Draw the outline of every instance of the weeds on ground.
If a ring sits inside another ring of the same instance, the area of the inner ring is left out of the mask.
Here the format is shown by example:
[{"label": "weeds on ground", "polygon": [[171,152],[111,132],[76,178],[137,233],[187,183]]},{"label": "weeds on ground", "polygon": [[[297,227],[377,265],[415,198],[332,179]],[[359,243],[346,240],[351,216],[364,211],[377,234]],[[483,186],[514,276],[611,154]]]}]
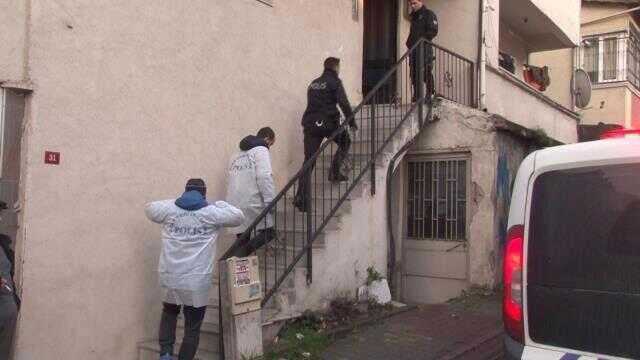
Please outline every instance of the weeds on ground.
[{"label": "weeds on ground", "polygon": [[304,315],[299,319],[284,328],[279,335],[275,349],[267,352],[260,360],[296,360],[301,359],[320,360],[320,355],[327,347],[330,341],[327,335],[322,332],[320,327],[321,325],[320,320],[314,315],[310,313]]}]

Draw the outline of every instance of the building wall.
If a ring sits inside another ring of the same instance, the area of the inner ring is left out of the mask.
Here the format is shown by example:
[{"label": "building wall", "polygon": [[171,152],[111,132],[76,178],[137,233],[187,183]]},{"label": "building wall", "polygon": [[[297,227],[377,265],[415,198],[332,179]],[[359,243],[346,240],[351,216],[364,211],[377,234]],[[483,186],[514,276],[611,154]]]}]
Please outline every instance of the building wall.
[{"label": "building wall", "polygon": [[[169,2],[141,0],[88,4],[81,0],[32,1],[30,44],[31,76],[36,88],[30,99],[27,112],[28,144],[24,165],[24,207],[20,277],[24,301],[18,332],[16,359],[135,359],[137,341],[154,337],[159,318],[159,293],[156,274],[160,229],[146,221],[142,210],[147,201],[178,196],[188,177],[202,177],[208,182],[210,199],[224,198],[226,164],[241,138],[268,124],[276,130],[278,141],[272,151],[277,186],[282,186],[302,162],[300,118],[306,103],[306,86],[321,72],[323,59],[330,55],[342,57],[342,77],[355,106],[360,85],[362,54],[362,21],[352,20],[351,2],[335,0],[308,2],[276,1],[273,8],[254,0]],[[61,166],[44,166],[42,159],[44,150],[61,151]]]},{"label": "building wall", "polygon": [[626,126],[630,128],[640,129],[640,95],[632,91],[630,95],[631,97],[631,115],[627,122]]},{"label": "building wall", "polygon": [[25,73],[25,47],[26,35],[27,5],[30,1],[20,0],[8,0],[0,2],[0,34],[2,34],[2,41],[0,41],[0,83],[4,80],[9,80],[16,81],[23,80]]},{"label": "building wall", "polygon": [[[468,242],[469,273],[468,278],[470,284],[494,286],[497,273],[497,239],[494,228],[495,206],[494,200],[497,156],[495,133],[486,113],[461,106],[444,100],[435,113],[439,121],[430,124],[410,150],[414,154],[468,154],[470,158],[471,186],[468,190],[469,197]],[[394,220],[397,240],[399,244],[396,253],[398,263],[402,263],[401,240],[404,234],[402,217],[396,216]],[[404,214],[404,193],[394,193],[396,214]],[[400,171],[400,180],[396,179],[394,189],[399,189],[398,183],[406,181],[405,175]]]},{"label": "building wall", "polygon": [[627,116],[627,93],[630,91],[624,86],[617,85],[610,87],[604,87],[594,88],[590,104],[588,108],[582,112],[581,124],[590,125],[595,125],[601,122],[608,124],[614,124],[625,125]]},{"label": "building wall", "polygon": [[[627,30],[631,19],[628,15],[622,15],[593,23],[584,25],[581,26],[581,35],[586,36],[596,34],[601,34]],[[587,23],[627,10],[628,6],[612,4],[602,4],[584,3],[581,10],[581,23]]]},{"label": "building wall", "polygon": [[523,79],[523,66],[528,63],[528,58],[529,50],[527,47],[527,42],[522,38],[505,23],[500,21],[500,28],[499,47],[500,51],[514,57],[515,63],[515,73],[514,75],[520,79]]},{"label": "building wall", "polygon": [[536,6],[548,17],[570,38],[572,42],[577,44],[579,40],[580,21],[577,15],[580,11],[581,5],[581,0],[564,0],[560,2],[556,0],[530,0]]},{"label": "building wall", "polygon": [[[425,5],[430,9],[436,13],[439,21],[439,31],[438,36],[434,39],[434,43],[453,51],[472,61],[476,62],[478,55],[479,7],[478,1],[458,0],[425,0]],[[404,54],[407,50],[405,44],[407,38],[409,34],[410,24],[410,19],[407,8],[407,1],[400,1],[400,11],[401,17],[398,42],[399,46],[399,55]]]},{"label": "building wall", "polygon": [[562,49],[560,50],[532,53],[529,57],[531,65],[542,67],[548,65],[551,83],[543,93],[550,98],[568,109],[573,109],[571,90],[572,75],[574,70],[573,61],[574,53],[574,49]]},{"label": "building wall", "polygon": [[[501,270],[503,262],[503,250],[506,243],[509,211],[514,181],[518,170],[522,161],[532,149],[521,139],[508,132],[500,131],[496,133],[496,146],[497,156],[495,186],[495,195],[494,199],[495,205],[494,229],[498,245],[496,251],[496,268]],[[501,283],[501,274],[498,270],[496,273],[496,283]]]},{"label": "building wall", "polygon": [[543,96],[508,74],[502,69],[489,68],[487,72],[487,110],[491,113],[500,115],[513,122],[530,129],[541,129],[550,137],[564,143],[573,143],[577,141],[577,130],[578,118],[558,104],[553,105],[550,101],[542,98]]}]

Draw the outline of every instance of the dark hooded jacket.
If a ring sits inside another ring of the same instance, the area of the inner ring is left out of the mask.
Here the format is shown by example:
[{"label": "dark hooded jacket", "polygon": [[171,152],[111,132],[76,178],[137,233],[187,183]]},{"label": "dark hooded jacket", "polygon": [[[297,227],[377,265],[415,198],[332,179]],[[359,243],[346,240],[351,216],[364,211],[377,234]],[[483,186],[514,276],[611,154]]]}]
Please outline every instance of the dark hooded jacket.
[{"label": "dark hooded jacket", "polygon": [[[422,37],[431,43],[438,33],[438,22],[436,14],[425,6],[424,6],[411,14],[411,20],[410,33],[406,43],[407,48],[411,49]],[[429,45],[425,47],[425,54],[427,58],[427,61],[432,60],[434,55],[433,51],[433,47]]]},{"label": "dark hooded jacket", "polygon": [[268,146],[266,142],[263,138],[257,136],[251,135],[249,135],[242,139],[239,145],[240,150],[245,151],[247,151],[256,147],[261,146],[268,148]]},{"label": "dark hooded jacket", "polygon": [[322,75],[318,78],[312,81],[308,88],[308,104],[302,119],[302,125],[305,127],[313,126],[315,122],[326,122],[339,124],[340,114],[338,107],[339,106],[343,113],[346,119],[348,119],[351,125],[355,124],[353,117],[353,112],[341,80],[336,72],[330,69],[325,69]]}]

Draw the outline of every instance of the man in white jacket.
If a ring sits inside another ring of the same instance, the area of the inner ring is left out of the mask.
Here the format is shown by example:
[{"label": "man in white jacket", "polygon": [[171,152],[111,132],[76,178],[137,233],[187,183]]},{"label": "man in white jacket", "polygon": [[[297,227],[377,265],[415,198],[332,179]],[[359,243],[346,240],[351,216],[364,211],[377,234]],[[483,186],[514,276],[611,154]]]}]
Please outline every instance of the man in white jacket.
[{"label": "man in white jacket", "polygon": [[185,191],[180,198],[153,202],[147,205],[145,211],[148,218],[152,221],[163,225],[162,236],[162,248],[159,261],[159,279],[163,294],[163,310],[159,334],[159,342],[161,349],[160,360],[173,360],[173,354],[177,319],[182,306],[185,319],[185,332],[178,360],[190,360],[194,359],[199,343],[200,330],[208,303],[208,294],[212,285],[217,237],[222,227],[238,226],[244,222],[244,216],[242,211],[222,201],[218,201],[213,205],[208,204],[206,197],[206,185],[202,179],[192,179],[187,182]]},{"label": "man in white jacket", "polygon": [[[256,136],[247,136],[239,143],[240,151],[231,158],[229,167],[227,201],[242,210],[245,215],[245,221],[239,226],[230,230],[239,237],[245,232],[262,212],[273,200],[275,196],[275,188],[272,173],[271,161],[269,149],[275,142],[275,133],[269,126],[259,130]],[[250,239],[247,245],[234,255],[241,257],[248,256],[264,245],[272,240],[275,236],[273,216],[270,214],[256,226],[256,231],[250,234]]]}]

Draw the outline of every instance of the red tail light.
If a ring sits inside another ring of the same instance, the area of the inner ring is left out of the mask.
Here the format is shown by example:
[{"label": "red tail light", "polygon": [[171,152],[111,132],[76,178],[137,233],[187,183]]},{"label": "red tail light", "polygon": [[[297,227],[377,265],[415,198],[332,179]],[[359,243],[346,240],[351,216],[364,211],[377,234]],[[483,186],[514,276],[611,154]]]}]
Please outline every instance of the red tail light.
[{"label": "red tail light", "polygon": [[504,324],[506,333],[515,340],[524,343],[523,301],[523,277],[522,273],[523,267],[523,256],[524,226],[520,225],[516,225],[509,230],[507,240],[504,257],[504,273],[503,314]]},{"label": "red tail light", "polygon": [[634,129],[622,129],[620,130],[614,130],[606,132],[601,135],[601,139],[605,140],[607,139],[611,139],[640,138],[640,130]]}]

